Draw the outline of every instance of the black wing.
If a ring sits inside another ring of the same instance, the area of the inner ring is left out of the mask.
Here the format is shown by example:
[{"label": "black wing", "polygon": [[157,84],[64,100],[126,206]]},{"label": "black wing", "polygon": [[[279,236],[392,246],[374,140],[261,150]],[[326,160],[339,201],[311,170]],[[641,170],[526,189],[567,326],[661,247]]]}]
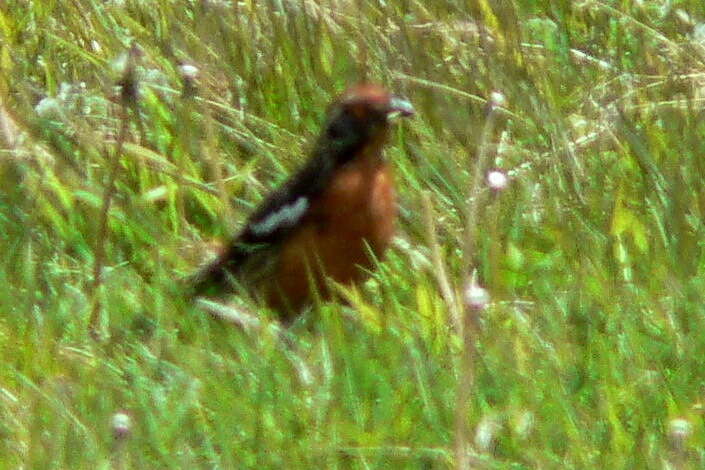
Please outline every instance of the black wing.
[{"label": "black wing", "polygon": [[310,212],[311,205],[328,184],[337,168],[351,160],[365,144],[367,137],[364,127],[352,116],[346,112],[339,112],[330,119],[323,134],[315,145],[313,155],[305,165],[281,187],[273,192],[255,211],[248,219],[245,227],[218,258],[190,279],[194,295],[216,295],[234,284],[240,278],[265,277],[279,246]]}]

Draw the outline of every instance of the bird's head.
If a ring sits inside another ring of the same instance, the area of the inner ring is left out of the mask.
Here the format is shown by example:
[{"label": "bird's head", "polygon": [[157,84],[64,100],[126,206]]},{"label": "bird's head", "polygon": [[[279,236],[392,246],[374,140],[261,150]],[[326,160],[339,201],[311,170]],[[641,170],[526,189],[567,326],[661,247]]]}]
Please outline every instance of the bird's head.
[{"label": "bird's head", "polygon": [[414,114],[414,109],[408,101],[391,94],[379,85],[369,84],[360,84],[352,87],[345,91],[330,107],[322,138],[330,149],[337,153],[339,161],[345,159],[367,145],[377,141],[381,144],[388,128],[390,121],[399,116],[406,117]]},{"label": "bird's head", "polygon": [[379,120],[386,121],[393,116],[410,116],[414,114],[414,110],[411,104],[407,101],[391,94],[382,87],[375,84],[360,84],[347,89],[337,100],[333,107],[340,111],[347,112],[361,120]]}]

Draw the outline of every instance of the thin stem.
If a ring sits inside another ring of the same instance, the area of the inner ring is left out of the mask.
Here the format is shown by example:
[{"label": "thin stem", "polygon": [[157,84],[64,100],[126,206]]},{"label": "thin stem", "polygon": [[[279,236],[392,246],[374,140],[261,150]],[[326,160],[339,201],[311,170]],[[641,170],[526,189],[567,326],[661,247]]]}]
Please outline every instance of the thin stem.
[{"label": "thin stem", "polygon": [[[476,340],[479,331],[477,321],[479,312],[466,303],[464,312],[458,313],[462,319],[460,331],[461,347],[458,358],[458,370],[459,374],[456,392],[455,423],[455,468],[462,470],[472,467],[469,450],[470,432],[468,425],[468,416],[471,398],[475,380]],[[468,277],[473,269],[473,256],[476,250],[479,206],[482,194],[483,178],[486,172],[490,155],[488,149],[495,125],[501,95],[495,95],[488,102],[488,115],[483,130],[475,165],[473,177],[468,193],[466,216],[465,244],[463,254],[463,275]]]},{"label": "thin stem", "polygon": [[94,339],[100,338],[99,330],[101,305],[99,293],[99,289],[102,282],[102,273],[105,261],[106,245],[106,241],[108,229],[108,218],[111,205],[116,189],[115,183],[119,169],[120,157],[122,155],[123,145],[127,135],[128,127],[128,106],[124,102],[121,108],[121,127],[112,159],[109,171],[109,178],[103,194],[101,210],[99,215],[93,271],[93,281],[90,287],[91,296],[93,297],[92,308],[89,320],[89,332]]}]

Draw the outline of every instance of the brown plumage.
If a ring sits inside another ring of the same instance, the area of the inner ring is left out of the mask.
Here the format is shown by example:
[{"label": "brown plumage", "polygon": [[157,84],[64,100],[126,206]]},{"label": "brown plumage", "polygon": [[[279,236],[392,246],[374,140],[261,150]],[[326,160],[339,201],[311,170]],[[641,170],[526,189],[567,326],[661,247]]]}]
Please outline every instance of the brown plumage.
[{"label": "brown plumage", "polygon": [[409,103],[390,94],[378,85],[365,84],[350,88],[330,106],[326,123],[308,162],[281,187],[272,193],[249,218],[243,230],[228,246],[223,254],[194,277],[193,286],[195,295],[214,295],[235,289],[238,285],[251,291],[286,318],[297,312],[310,300],[313,288],[327,296],[324,279],[325,275],[339,283],[351,283],[364,279],[364,268],[373,267],[369,252],[375,257],[381,257],[393,237],[397,210],[391,169],[381,153],[388,134],[390,115],[413,115],[413,109]]}]

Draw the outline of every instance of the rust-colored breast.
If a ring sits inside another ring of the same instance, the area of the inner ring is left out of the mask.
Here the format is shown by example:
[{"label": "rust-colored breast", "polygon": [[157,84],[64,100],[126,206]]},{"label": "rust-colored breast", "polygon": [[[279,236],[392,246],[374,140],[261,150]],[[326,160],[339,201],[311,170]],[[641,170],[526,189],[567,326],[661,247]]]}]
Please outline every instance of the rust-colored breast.
[{"label": "rust-colored breast", "polygon": [[275,276],[276,281],[268,297],[272,306],[283,311],[297,311],[311,295],[311,279],[315,281],[320,294],[326,296],[322,273],[340,283],[350,283],[364,279],[364,269],[372,266],[369,250],[377,257],[381,257],[391,241],[394,234],[397,211],[396,200],[390,167],[375,151],[351,162],[339,170],[324,193],[313,202],[308,215],[299,228],[282,247]]}]

